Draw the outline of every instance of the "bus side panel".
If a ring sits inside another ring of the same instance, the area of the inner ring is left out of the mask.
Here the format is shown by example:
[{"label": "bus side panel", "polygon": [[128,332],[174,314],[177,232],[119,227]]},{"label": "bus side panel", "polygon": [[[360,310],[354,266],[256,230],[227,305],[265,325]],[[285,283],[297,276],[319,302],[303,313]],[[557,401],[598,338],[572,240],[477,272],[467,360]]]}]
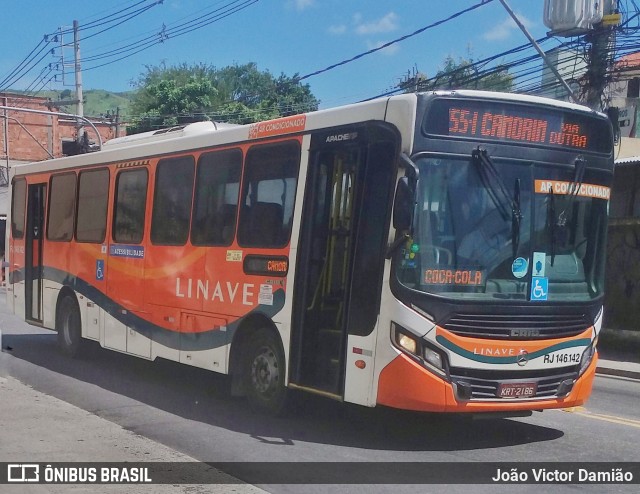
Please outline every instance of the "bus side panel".
[{"label": "bus side panel", "polygon": [[371,401],[370,396],[372,392],[372,379],[374,371],[375,347],[377,336],[380,329],[377,323],[376,328],[371,334],[364,337],[349,334],[347,339],[345,373],[344,401],[367,406],[374,406],[376,401]]},{"label": "bus side panel", "polygon": [[[136,257],[135,253],[144,252],[143,247],[139,246],[127,246],[119,244],[111,244],[109,247],[110,251],[106,261],[106,292],[109,298],[124,308],[131,310],[140,309],[143,305],[143,298],[144,290],[143,286],[144,266],[144,259]],[[125,252],[131,253],[128,256]]]}]

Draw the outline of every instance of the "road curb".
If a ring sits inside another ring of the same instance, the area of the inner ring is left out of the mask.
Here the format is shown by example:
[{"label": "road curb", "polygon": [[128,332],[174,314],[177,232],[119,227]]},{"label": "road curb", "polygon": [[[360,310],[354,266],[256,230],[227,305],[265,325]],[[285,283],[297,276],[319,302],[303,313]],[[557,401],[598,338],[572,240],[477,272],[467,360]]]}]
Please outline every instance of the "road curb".
[{"label": "road curb", "polygon": [[599,366],[596,370],[596,374],[601,375],[614,376],[618,377],[622,377],[640,380],[640,369],[639,371],[627,369],[604,367]]}]

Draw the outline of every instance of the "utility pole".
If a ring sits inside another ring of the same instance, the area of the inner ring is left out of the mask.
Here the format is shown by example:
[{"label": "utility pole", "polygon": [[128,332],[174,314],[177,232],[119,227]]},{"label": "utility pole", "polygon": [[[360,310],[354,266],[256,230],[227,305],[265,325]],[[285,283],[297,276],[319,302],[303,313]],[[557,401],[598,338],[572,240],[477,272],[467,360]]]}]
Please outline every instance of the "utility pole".
[{"label": "utility pole", "polygon": [[591,45],[588,58],[588,67],[586,75],[586,84],[583,91],[583,100],[586,105],[593,109],[600,111],[604,109],[602,98],[607,82],[607,76],[611,61],[611,56],[615,39],[614,34],[615,25],[605,21],[616,15],[618,11],[617,6],[617,0],[605,0],[603,5],[604,9],[604,15],[603,22],[595,26],[593,32],[586,37]]},{"label": "utility pole", "polygon": [[[74,44],[75,79],[76,97],[77,102],[76,105],[76,115],[83,118],[83,96],[82,83],[81,62],[79,36],[79,23],[75,19],[73,22]],[[76,143],[81,147],[84,143],[84,128],[82,124],[82,119],[77,119],[77,132]]]},{"label": "utility pole", "polygon": [[[7,187],[9,184],[10,156],[9,158],[9,135],[8,128],[9,126],[8,113],[7,109],[3,109],[3,140],[4,152],[6,160],[5,168],[6,180]],[[3,97],[3,105],[6,106],[8,105],[8,99],[5,94]],[[4,185],[1,182],[0,185]]]},{"label": "utility pole", "polygon": [[115,122],[115,138],[119,137],[120,125],[120,110],[119,105],[116,109]]}]

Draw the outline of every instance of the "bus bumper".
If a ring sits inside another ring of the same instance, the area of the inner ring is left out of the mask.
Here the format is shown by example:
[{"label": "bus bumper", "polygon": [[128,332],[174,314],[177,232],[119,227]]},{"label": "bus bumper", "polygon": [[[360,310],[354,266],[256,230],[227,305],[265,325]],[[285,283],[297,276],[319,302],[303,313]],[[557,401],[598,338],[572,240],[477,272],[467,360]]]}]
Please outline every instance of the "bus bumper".
[{"label": "bus bumper", "polygon": [[575,407],[584,404],[590,395],[598,359],[597,352],[586,371],[577,379],[570,392],[566,396],[555,398],[531,399],[525,398],[515,399],[475,400],[464,401],[457,398],[452,384],[432,373],[404,354],[400,354],[382,370],[379,378],[377,400],[377,404],[402,409],[429,412],[471,413],[494,412],[503,412]]}]

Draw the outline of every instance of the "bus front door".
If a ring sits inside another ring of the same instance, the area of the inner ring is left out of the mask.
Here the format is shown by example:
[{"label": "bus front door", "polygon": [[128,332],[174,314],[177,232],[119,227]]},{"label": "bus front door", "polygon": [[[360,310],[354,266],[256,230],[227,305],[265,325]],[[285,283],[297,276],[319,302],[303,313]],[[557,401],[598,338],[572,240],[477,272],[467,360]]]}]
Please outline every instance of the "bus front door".
[{"label": "bus front door", "polygon": [[[376,334],[388,237],[391,202],[397,170],[398,139],[383,123],[319,133],[312,138],[296,268],[289,381],[293,385],[354,402],[367,403],[367,392],[362,384],[372,376]],[[366,370],[360,369],[357,379],[346,371],[347,362],[366,358]],[[346,350],[352,338],[362,349],[362,356]]]},{"label": "bus front door", "polygon": [[342,394],[344,347],[346,338],[345,319],[347,308],[353,238],[353,208],[356,191],[356,179],[362,151],[358,146],[342,146],[331,149],[320,150],[312,157],[304,207],[296,283],[296,306],[294,318],[294,340],[291,381],[296,384],[338,395]]},{"label": "bus front door", "polygon": [[43,248],[46,184],[28,184],[27,220],[25,250],[25,318],[33,322],[42,323],[43,319],[42,307],[43,285]]}]

